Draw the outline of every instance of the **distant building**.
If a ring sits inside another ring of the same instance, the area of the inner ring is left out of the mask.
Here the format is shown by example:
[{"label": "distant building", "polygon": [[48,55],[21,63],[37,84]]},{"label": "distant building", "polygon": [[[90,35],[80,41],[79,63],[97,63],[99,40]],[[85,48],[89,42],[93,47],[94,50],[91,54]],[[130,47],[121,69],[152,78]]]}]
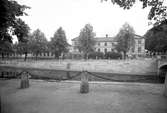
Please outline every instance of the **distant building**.
[{"label": "distant building", "polygon": [[[107,37],[98,37],[94,38],[95,40],[95,44],[94,48],[96,52],[104,52],[102,53],[110,52],[115,50],[115,45],[118,43],[116,42],[114,37],[108,37],[108,35],[105,36]],[[73,52],[79,52],[78,47],[77,49],[79,42],[78,41],[78,37],[73,39],[72,40],[72,44]]]},{"label": "distant building", "polygon": [[145,54],[145,41],[144,37],[140,36],[135,34],[134,37],[135,42],[134,47],[135,48],[133,48],[126,54],[131,55],[140,56],[144,56]]},{"label": "distant building", "polygon": [[[110,37],[107,35],[104,37],[96,37],[95,40],[95,44],[94,48],[96,52],[102,52],[104,53],[114,51],[116,52],[116,49],[115,48],[117,44],[116,38],[114,37]],[[134,36],[135,42],[134,47],[130,49],[131,50],[127,53],[129,56],[133,55],[137,56],[141,56],[145,54],[145,41],[144,37],[140,36],[135,34]],[[78,47],[79,43],[78,41],[78,37],[77,37],[73,39],[72,40],[71,52],[75,54],[78,53],[80,53],[77,47]]]}]

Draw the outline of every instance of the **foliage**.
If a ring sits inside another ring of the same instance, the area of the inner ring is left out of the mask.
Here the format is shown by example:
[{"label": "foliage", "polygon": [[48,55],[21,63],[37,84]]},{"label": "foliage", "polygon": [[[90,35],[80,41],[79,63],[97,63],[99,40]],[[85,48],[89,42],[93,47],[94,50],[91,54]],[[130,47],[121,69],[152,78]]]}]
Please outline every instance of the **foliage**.
[{"label": "foliage", "polygon": [[28,7],[27,6],[18,4],[16,1],[10,0],[0,0],[0,49],[2,56],[3,57],[4,57],[4,53],[13,51],[12,50],[12,36],[15,35],[16,35],[19,41],[25,41],[25,39],[24,39],[28,34],[30,28],[29,28],[27,24],[24,23],[19,17],[24,15],[28,15],[24,12]]},{"label": "foliage", "polygon": [[62,28],[61,26],[55,33],[53,37],[51,38],[50,47],[53,53],[54,51],[55,55],[55,58],[59,58],[60,55],[63,55],[61,54],[67,52],[68,49],[67,48],[69,44],[67,42],[65,32]]},{"label": "foliage", "polygon": [[26,24],[25,23],[25,22],[20,19],[17,19],[16,23],[14,24],[16,24],[15,27],[13,34],[14,35],[16,35],[18,39],[19,42],[27,42],[28,40],[29,39],[25,39],[29,36],[29,31],[30,29],[28,25]]},{"label": "foliage", "polygon": [[29,42],[30,40],[29,44],[31,45],[30,51],[31,50],[36,56],[37,59],[38,54],[45,51],[47,47],[47,43],[48,43],[44,33],[42,32],[38,29],[34,31],[30,37],[30,38]]},{"label": "foliage", "polygon": [[5,56],[5,54],[8,54],[14,51],[13,50],[12,48],[13,48],[11,43],[9,41],[5,41],[1,42],[0,40],[0,53],[2,57],[3,60]]},{"label": "foliage", "polygon": [[[150,11],[148,15],[148,19],[151,20],[155,21],[155,25],[159,24],[166,19],[167,19],[167,6],[163,4],[166,4],[162,2],[164,2],[164,0],[140,0],[138,1],[142,2],[142,7],[143,9],[147,7],[150,7]],[[119,6],[124,9],[129,9],[135,4],[136,0],[112,0],[110,1],[114,4],[120,5]],[[101,0],[104,1],[109,1],[107,0]]]},{"label": "foliage", "polygon": [[131,50],[134,49],[134,43],[135,45],[134,36],[134,31],[133,27],[132,27],[127,23],[126,22],[120,30],[116,37],[117,37],[118,44],[116,46],[117,51],[122,52],[120,51],[124,52],[124,56],[126,56],[126,53]]},{"label": "foliage", "polygon": [[82,29],[81,30],[79,36],[79,41],[78,39],[79,43],[79,47],[78,47],[81,52],[83,52],[84,56],[84,58],[87,58],[89,53],[94,51],[94,46],[95,42],[94,39],[95,33],[93,31],[93,26],[89,25],[91,24],[86,24],[84,28]]},{"label": "foliage", "polygon": [[25,13],[25,9],[30,8],[28,7],[27,6],[18,4],[16,1],[10,0],[0,0],[0,11],[1,9],[0,14],[0,41],[3,42],[7,41],[12,42],[12,35],[16,35],[20,42],[24,37],[25,36],[26,36],[29,29],[28,25],[23,22],[19,17],[24,15],[28,15]]},{"label": "foliage", "polygon": [[95,58],[100,59],[98,58],[103,59],[104,57],[104,53],[102,52],[91,52],[90,54],[89,52],[88,58],[93,59],[97,59]]},{"label": "foliage", "polygon": [[120,53],[116,52],[108,52],[105,54],[105,58],[108,59],[118,59],[122,57],[122,55]]},{"label": "foliage", "polygon": [[145,37],[146,41],[145,39],[145,45],[146,49],[152,52],[166,52],[167,50],[167,20],[163,21],[160,25],[156,26],[155,26],[149,30],[147,32],[144,37]]},{"label": "foliage", "polygon": [[81,53],[75,54],[69,52],[65,54],[65,58],[68,59],[76,59],[74,60],[78,59],[82,59],[82,54]]},{"label": "foliage", "polygon": [[29,53],[29,46],[28,42],[20,42],[15,44],[14,44],[16,48],[14,49],[16,49],[16,53],[19,54],[25,54],[25,59],[24,59],[26,62],[28,51]]}]

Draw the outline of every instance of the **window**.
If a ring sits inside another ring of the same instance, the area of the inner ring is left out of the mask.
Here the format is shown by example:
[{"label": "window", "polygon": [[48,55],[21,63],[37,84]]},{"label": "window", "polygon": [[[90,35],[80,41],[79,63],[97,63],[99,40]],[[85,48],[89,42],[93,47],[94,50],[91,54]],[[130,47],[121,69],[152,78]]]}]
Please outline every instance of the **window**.
[{"label": "window", "polygon": [[141,40],[138,40],[138,44],[141,44]]},{"label": "window", "polygon": [[98,48],[98,52],[100,52],[100,48]]},{"label": "window", "polygon": [[141,47],[138,47],[138,51],[140,54],[141,50]]},{"label": "window", "polygon": [[105,42],[105,46],[107,46],[107,42]]},{"label": "window", "polygon": [[104,52],[107,53],[107,49],[106,47]]},{"label": "window", "polygon": [[100,46],[100,42],[98,42],[98,46]]}]

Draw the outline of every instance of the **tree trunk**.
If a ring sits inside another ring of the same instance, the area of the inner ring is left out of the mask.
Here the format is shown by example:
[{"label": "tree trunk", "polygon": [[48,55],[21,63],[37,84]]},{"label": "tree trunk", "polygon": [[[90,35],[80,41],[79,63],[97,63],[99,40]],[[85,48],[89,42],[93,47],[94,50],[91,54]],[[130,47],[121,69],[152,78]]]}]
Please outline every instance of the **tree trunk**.
[{"label": "tree trunk", "polygon": [[1,56],[2,54],[2,61],[4,58],[4,53],[2,52]]},{"label": "tree trunk", "polygon": [[84,56],[84,60],[87,60],[88,58],[88,54],[86,53],[85,52],[83,58]]},{"label": "tree trunk", "polygon": [[27,52],[25,52],[25,56],[24,61],[28,60],[27,59]]},{"label": "tree trunk", "polygon": [[55,51],[55,59],[57,59],[57,56]]},{"label": "tree trunk", "polygon": [[126,51],[122,52],[124,53],[124,61],[126,58]]},{"label": "tree trunk", "polygon": [[37,59],[38,53],[36,53],[36,61]]}]

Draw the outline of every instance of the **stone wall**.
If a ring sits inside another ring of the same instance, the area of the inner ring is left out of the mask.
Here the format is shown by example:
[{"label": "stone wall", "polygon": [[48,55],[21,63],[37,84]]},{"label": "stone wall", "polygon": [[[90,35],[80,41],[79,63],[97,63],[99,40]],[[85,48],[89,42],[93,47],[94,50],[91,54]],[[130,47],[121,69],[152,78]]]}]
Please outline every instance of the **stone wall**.
[{"label": "stone wall", "polygon": [[98,72],[113,73],[130,74],[147,75],[156,75],[157,73],[157,67],[156,60],[154,59],[140,59],[136,60],[90,60],[86,61],[82,60],[65,60],[61,61],[53,60],[45,61],[29,62],[17,62],[5,64],[0,64],[1,66],[6,65],[17,67],[25,67],[32,68],[49,69],[62,70],[67,69],[67,65],[70,64],[70,69],[74,71],[79,71],[86,70],[94,72]]}]

